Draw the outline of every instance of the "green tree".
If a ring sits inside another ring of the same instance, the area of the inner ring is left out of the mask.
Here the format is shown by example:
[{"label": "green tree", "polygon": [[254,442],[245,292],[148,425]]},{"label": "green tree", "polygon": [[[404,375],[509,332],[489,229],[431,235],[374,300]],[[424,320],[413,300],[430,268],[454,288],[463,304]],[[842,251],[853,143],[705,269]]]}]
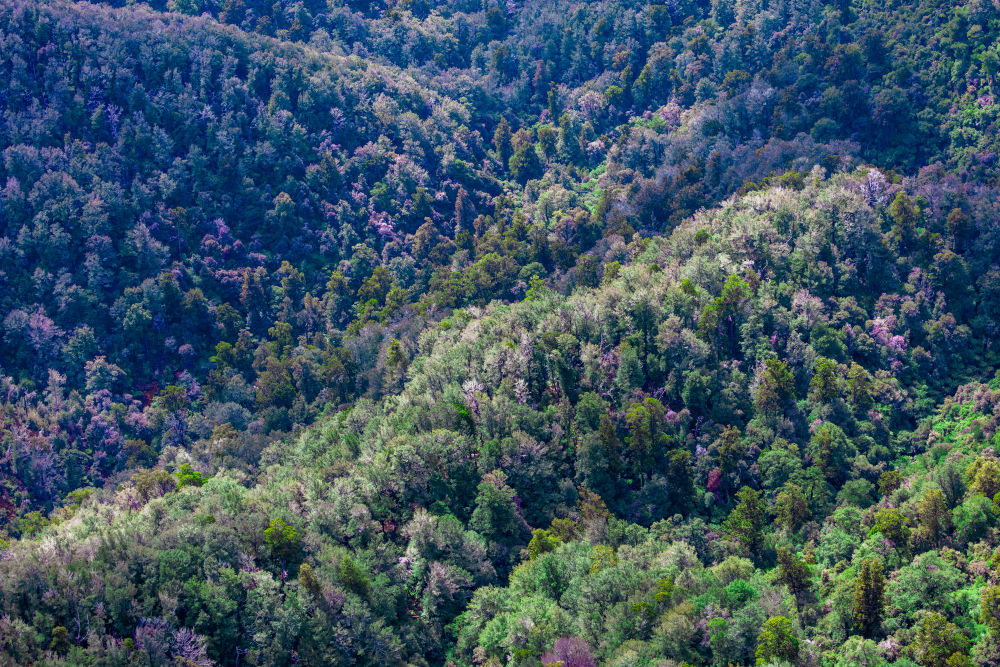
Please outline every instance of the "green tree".
[{"label": "green tree", "polygon": [[529,141],[523,144],[515,150],[509,161],[509,169],[512,177],[517,181],[521,183],[525,183],[529,180],[539,178],[543,172],[543,166],[536,151],[533,143]]},{"label": "green tree", "polygon": [[[726,351],[732,358],[738,355],[739,331],[741,317],[753,292],[747,281],[736,275],[729,275],[719,296],[703,309],[698,321],[699,334],[719,352]],[[720,343],[723,339],[729,342],[724,350]]]},{"label": "green tree", "polygon": [[662,456],[669,441],[668,435],[662,432],[665,409],[661,403],[653,398],[645,398],[642,403],[635,402],[630,405],[625,417],[629,429],[628,444],[628,451],[633,475],[639,476],[652,471],[654,462]]},{"label": "green tree", "polygon": [[681,449],[674,449],[669,453],[667,478],[670,488],[671,497],[674,511],[685,514],[693,504],[695,491],[694,484],[691,473],[692,457],[691,452]]},{"label": "green tree", "polygon": [[558,139],[556,131],[549,125],[543,125],[537,130],[538,139],[543,155],[547,161],[553,161],[557,156],[557,143]]},{"label": "green tree", "polygon": [[944,495],[939,488],[930,488],[925,491],[918,500],[916,506],[918,518],[917,536],[932,546],[937,546],[942,539],[951,532],[952,524],[952,515],[948,508]]},{"label": "green tree", "polygon": [[755,653],[757,665],[763,665],[773,660],[781,660],[793,662],[797,659],[799,652],[799,640],[795,635],[791,621],[783,616],[775,616],[767,619],[762,626]]},{"label": "green tree", "polygon": [[614,567],[618,564],[619,560],[613,547],[601,544],[592,547],[590,553],[591,564],[588,571],[592,575],[608,568]]},{"label": "green tree", "polygon": [[994,584],[983,589],[981,600],[980,622],[988,626],[994,634],[1000,635],[1000,584]]},{"label": "green tree", "polygon": [[880,474],[878,484],[879,493],[883,496],[889,496],[902,485],[903,477],[901,473],[897,470],[888,470]]},{"label": "green tree", "polygon": [[735,505],[724,523],[724,529],[738,544],[743,555],[759,560],[764,542],[763,530],[766,522],[766,506],[761,492],[744,486],[737,492]]},{"label": "green tree", "polygon": [[836,487],[842,484],[847,478],[850,462],[856,454],[856,449],[847,437],[843,430],[834,424],[826,422],[818,427],[810,439],[809,452],[827,480]]},{"label": "green tree", "polygon": [[515,491],[506,483],[507,477],[502,471],[495,470],[485,476],[478,486],[475,507],[469,522],[469,527],[488,539],[503,545],[523,544],[529,533],[528,527],[515,501]]},{"label": "green tree", "polygon": [[955,624],[948,621],[946,617],[937,612],[925,612],[917,627],[917,634],[909,648],[920,665],[928,667],[949,667],[953,665],[961,664],[961,658],[968,653],[971,643],[968,638]]},{"label": "green tree", "polygon": [[774,359],[767,359],[765,363],[765,367],[754,395],[754,405],[757,410],[766,415],[774,415],[781,414],[790,400],[794,398],[794,378],[785,361],[781,361]]},{"label": "green tree", "polygon": [[853,597],[852,617],[855,630],[863,636],[869,638],[875,637],[880,633],[884,610],[885,581],[883,564],[878,560],[873,558],[863,560],[856,580]]},{"label": "green tree", "polygon": [[52,629],[51,635],[50,650],[61,655],[66,653],[71,648],[70,635],[68,629],[62,626],[57,626]]},{"label": "green tree", "polygon": [[777,552],[777,581],[785,585],[795,598],[798,605],[812,585],[812,572],[806,562],[796,553],[784,547],[778,547]]},{"label": "green tree", "polygon": [[800,486],[791,482],[787,482],[778,494],[775,503],[775,510],[779,524],[791,531],[797,531],[808,518],[810,514],[807,500]]},{"label": "green tree", "polygon": [[847,375],[848,392],[851,404],[855,411],[864,414],[871,408],[874,402],[872,397],[873,387],[873,381],[871,376],[865,368],[853,361]]},{"label": "green tree", "polygon": [[976,493],[981,494],[991,499],[1000,491],[1000,462],[993,458],[977,457],[975,461],[969,465],[966,473],[969,480],[969,489]]},{"label": "green tree", "polygon": [[921,210],[909,196],[903,191],[899,191],[888,208],[888,212],[893,224],[890,233],[890,239],[902,250],[911,249],[916,238],[916,230],[921,217]]},{"label": "green tree", "polygon": [[511,141],[512,135],[511,129],[509,124],[505,118],[501,118],[495,130],[493,137],[493,141],[497,156],[501,164],[506,168],[513,152]]},{"label": "green tree", "polygon": [[900,512],[898,508],[888,507],[877,511],[874,518],[874,522],[869,534],[881,533],[883,537],[891,541],[894,547],[904,554],[908,553],[910,533],[910,520]]},{"label": "green tree", "polygon": [[618,351],[619,363],[615,378],[615,385],[623,398],[627,399],[633,390],[642,387],[645,382],[645,376],[638,352],[635,347],[626,341],[620,344]]},{"label": "green tree", "polygon": [[290,562],[296,560],[299,554],[301,539],[297,530],[280,518],[272,518],[268,527],[264,531],[265,542],[270,548],[273,555],[282,562]]},{"label": "green tree", "polygon": [[532,534],[532,537],[528,544],[528,549],[529,559],[533,559],[542,554],[554,551],[562,544],[562,540],[557,536],[544,529],[535,529]]},{"label": "green tree", "polygon": [[361,566],[350,556],[344,556],[340,562],[338,575],[340,582],[345,588],[355,593],[363,598],[367,598],[370,594],[371,586],[369,580]]},{"label": "green tree", "polygon": [[830,359],[821,357],[816,360],[814,374],[810,382],[809,391],[809,399],[819,403],[829,403],[840,395],[840,369],[837,363]]},{"label": "green tree", "polygon": [[194,486],[199,487],[203,485],[205,480],[202,473],[193,469],[190,462],[183,462],[176,472],[177,480],[177,489],[187,486]]}]

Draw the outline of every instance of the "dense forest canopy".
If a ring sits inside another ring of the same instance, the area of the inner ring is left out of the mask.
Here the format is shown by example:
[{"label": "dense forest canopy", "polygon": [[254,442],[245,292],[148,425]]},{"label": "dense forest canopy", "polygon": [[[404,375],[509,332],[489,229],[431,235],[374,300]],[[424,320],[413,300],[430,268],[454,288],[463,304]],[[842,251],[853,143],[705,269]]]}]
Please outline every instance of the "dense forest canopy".
[{"label": "dense forest canopy", "polygon": [[122,1],[0,0],[0,665],[614,665],[983,666],[1000,664],[1000,445],[1000,3],[725,0],[495,2],[491,0]]}]

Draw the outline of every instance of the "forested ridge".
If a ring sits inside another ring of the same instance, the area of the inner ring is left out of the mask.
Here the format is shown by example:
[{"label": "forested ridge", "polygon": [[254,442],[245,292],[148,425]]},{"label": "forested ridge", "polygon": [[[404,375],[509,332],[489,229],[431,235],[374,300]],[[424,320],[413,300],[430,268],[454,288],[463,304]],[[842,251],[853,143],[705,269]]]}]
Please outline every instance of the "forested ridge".
[{"label": "forested ridge", "polygon": [[449,664],[454,665],[994,665],[1000,663],[1000,216],[996,81],[1000,63],[1000,6],[994,3],[704,2],[310,1],[2,2],[0,17],[0,664],[109,665]]}]

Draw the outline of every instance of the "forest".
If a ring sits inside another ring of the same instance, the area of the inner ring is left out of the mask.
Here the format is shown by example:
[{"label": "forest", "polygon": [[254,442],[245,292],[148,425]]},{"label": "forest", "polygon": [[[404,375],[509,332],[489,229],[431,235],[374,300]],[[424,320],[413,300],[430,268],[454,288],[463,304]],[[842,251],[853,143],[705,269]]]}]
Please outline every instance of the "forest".
[{"label": "forest", "polygon": [[0,0],[0,665],[185,667],[274,665],[967,667],[1000,665],[1000,1],[894,2],[795,0],[531,0],[275,0]]}]

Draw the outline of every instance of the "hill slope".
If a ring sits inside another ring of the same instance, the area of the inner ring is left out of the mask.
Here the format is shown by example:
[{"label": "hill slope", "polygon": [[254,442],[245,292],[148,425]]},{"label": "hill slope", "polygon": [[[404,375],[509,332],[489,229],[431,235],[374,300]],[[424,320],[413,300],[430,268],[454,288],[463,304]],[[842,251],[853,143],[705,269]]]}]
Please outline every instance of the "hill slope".
[{"label": "hill slope", "polygon": [[[923,251],[936,208],[927,200],[923,231],[908,239],[896,218],[906,191],[870,171],[826,178],[817,170],[797,189],[779,187],[753,192],[691,219],[668,236],[608,246],[602,286],[579,289],[566,300],[536,281],[522,303],[461,311],[423,333],[401,394],[333,415],[291,443],[266,449],[257,479],[220,467],[208,478],[175,460],[177,475],[155,470],[64,510],[34,539],[10,544],[0,565],[9,655],[30,662],[66,629],[68,642],[55,652],[74,664],[113,655],[202,655],[223,665],[248,660],[261,664],[344,662],[473,662],[493,657],[531,662],[547,651],[577,650],[606,659],[656,655],[695,663],[752,660],[761,629],[794,635],[805,655],[821,656],[855,633],[883,641],[879,655],[917,655],[928,612],[942,613],[985,652],[992,637],[977,624],[980,588],[965,562],[987,560],[979,576],[986,582],[995,536],[989,486],[977,471],[991,461],[996,391],[967,385],[933,423],[934,405],[968,377],[986,377],[990,352],[976,347],[973,320],[990,298],[940,281],[942,262],[964,263],[961,257]],[[865,557],[883,563],[890,580],[876,622],[860,627],[850,610],[858,568]],[[915,593],[909,580],[958,559],[956,581],[973,587],[953,605],[950,591]],[[995,243],[984,229],[974,247]],[[895,246],[897,262],[876,261]],[[957,653],[972,646],[955,638]],[[857,638],[858,651],[875,650]],[[230,446],[222,435],[210,446]]]},{"label": "hill slope", "polygon": [[0,2],[0,611],[0,664],[193,665],[333,664],[990,665],[998,663],[1000,464],[996,459],[1000,313],[1000,224],[995,93],[1000,31],[997,3],[705,2],[422,2],[84,2]]}]

